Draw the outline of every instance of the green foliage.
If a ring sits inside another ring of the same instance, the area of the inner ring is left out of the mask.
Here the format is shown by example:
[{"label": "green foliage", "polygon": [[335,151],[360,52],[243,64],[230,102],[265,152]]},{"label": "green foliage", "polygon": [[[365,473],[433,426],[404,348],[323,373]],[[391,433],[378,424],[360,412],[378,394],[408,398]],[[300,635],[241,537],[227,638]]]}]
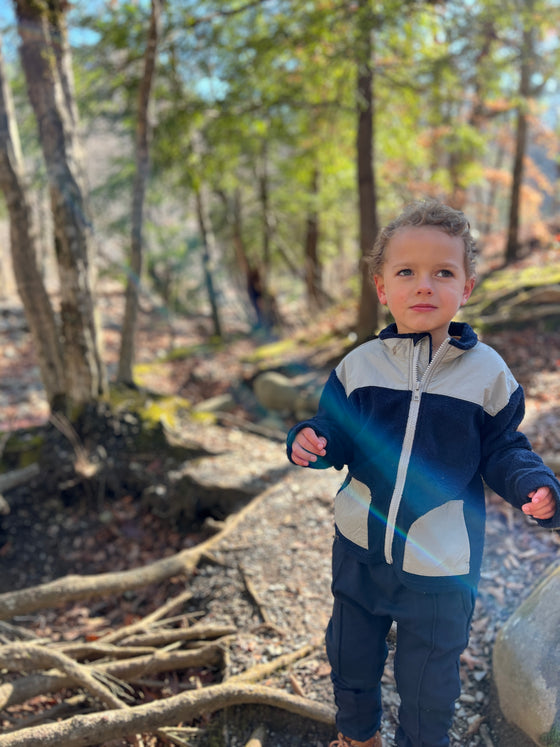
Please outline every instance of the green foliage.
[{"label": "green foliage", "polygon": [[[558,4],[552,0],[520,0],[434,3],[414,1],[383,0],[377,3],[342,3],[337,0],[279,0],[250,3],[239,0],[178,0],[164,6],[151,113],[153,128],[149,185],[145,208],[146,279],[170,311],[191,312],[201,300],[200,249],[193,193],[204,185],[211,197],[210,212],[223,282],[240,274],[232,237],[233,203],[238,205],[239,232],[246,258],[254,265],[264,260],[266,234],[270,278],[280,286],[284,277],[292,298],[301,293],[301,280],[293,280],[294,267],[302,269],[307,218],[317,216],[321,261],[327,265],[344,257],[357,269],[356,122],[357,28],[370,28],[373,40],[375,159],[380,217],[384,222],[412,198],[429,195],[462,201],[470,216],[490,215],[488,228],[501,229],[508,198],[508,173],[512,150],[510,113],[517,84],[517,61],[523,28],[531,21],[535,35],[534,86],[558,75]],[[137,94],[147,37],[150,3],[77,1],[70,15],[77,97],[86,134],[92,137],[107,167],[91,190],[97,243],[116,245],[127,253]],[[36,146],[35,123],[30,116],[22,80],[15,62],[12,75],[24,150],[38,187],[45,181]],[[112,254],[108,272],[125,277],[126,269]],[[337,286],[334,293],[355,292],[356,282]],[[549,149],[557,153],[557,137],[550,136]]]},{"label": "green foliage", "polygon": [[[535,292],[543,299],[550,295],[548,302],[552,307],[548,315],[548,319],[558,319],[555,300],[560,286],[560,261],[542,265],[536,264],[523,267],[508,267],[495,271],[485,278],[476,287],[468,303],[461,311],[461,318],[471,323],[481,330],[489,328],[515,324],[519,326],[528,321],[533,324],[533,318],[539,318],[538,313],[531,314],[531,307],[534,303]],[[543,300],[543,310],[548,308]],[[528,309],[528,315],[523,314]]]},{"label": "green foliage", "polygon": [[486,278],[480,285],[476,287],[471,300],[475,300],[479,297],[488,296],[495,293],[502,293],[506,291],[515,293],[522,289],[538,287],[548,285],[560,284],[560,261],[547,263],[546,265],[530,265],[522,268],[516,267],[507,268],[493,273]]}]

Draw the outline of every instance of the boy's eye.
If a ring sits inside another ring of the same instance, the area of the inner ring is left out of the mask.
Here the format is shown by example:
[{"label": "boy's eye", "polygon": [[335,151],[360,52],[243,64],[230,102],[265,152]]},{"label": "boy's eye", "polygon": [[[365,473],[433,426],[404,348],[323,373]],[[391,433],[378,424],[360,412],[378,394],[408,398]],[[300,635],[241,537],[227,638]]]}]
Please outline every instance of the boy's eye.
[{"label": "boy's eye", "polygon": [[412,270],[408,268],[404,268],[406,269],[402,269],[397,272],[397,276],[411,276],[412,274]]},{"label": "boy's eye", "polygon": [[440,277],[446,277],[446,278],[450,277],[454,277],[454,273],[450,270],[446,269],[442,269],[436,274]]}]

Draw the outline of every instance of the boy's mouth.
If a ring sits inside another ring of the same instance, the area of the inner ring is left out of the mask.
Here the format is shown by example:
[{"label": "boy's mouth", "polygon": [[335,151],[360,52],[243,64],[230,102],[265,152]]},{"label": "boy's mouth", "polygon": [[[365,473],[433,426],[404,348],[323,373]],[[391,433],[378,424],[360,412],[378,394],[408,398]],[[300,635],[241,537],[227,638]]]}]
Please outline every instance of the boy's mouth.
[{"label": "boy's mouth", "polygon": [[413,306],[412,305],[412,310],[417,311],[430,311],[435,310],[438,308],[434,305],[428,304],[417,304]]}]

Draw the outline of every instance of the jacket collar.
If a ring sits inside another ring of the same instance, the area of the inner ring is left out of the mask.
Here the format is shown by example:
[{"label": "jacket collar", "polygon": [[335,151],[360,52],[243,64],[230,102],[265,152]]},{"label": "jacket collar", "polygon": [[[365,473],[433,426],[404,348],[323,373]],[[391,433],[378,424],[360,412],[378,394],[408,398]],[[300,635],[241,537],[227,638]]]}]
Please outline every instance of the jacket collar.
[{"label": "jacket collar", "polygon": [[[448,333],[450,337],[449,344],[464,352],[472,348],[478,343],[478,338],[475,332],[467,323],[461,322],[451,322],[449,326]],[[379,338],[386,341],[393,339],[398,339],[403,340],[408,339],[412,340],[413,346],[426,337],[430,337],[430,351],[431,349],[431,336],[429,332],[398,334],[396,323],[393,323],[380,332]]]}]

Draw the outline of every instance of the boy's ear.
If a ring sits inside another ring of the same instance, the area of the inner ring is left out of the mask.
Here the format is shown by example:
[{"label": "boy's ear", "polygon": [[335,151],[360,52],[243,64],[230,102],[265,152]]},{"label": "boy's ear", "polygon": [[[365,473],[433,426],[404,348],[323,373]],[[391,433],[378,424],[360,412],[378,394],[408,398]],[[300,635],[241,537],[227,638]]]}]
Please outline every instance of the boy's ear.
[{"label": "boy's ear", "polygon": [[465,305],[470,297],[474,288],[476,278],[473,277],[467,280],[464,289],[463,297],[461,302],[461,306]]},{"label": "boy's ear", "polygon": [[387,301],[383,279],[382,275],[374,275],[373,277],[377,292],[379,300],[382,305],[386,305]]}]

